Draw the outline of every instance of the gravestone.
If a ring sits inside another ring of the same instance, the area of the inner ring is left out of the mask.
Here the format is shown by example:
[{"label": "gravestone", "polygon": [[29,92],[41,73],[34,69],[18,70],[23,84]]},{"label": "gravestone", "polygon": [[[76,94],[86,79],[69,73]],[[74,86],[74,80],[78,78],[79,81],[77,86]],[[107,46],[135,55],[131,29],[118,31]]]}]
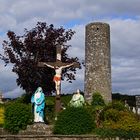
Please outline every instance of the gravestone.
[{"label": "gravestone", "polygon": [[1,90],[0,93],[0,104],[3,104],[3,99],[2,101],[3,97]]},{"label": "gravestone", "polygon": [[103,97],[105,101],[105,102],[109,102],[112,100],[111,91],[111,68],[110,49],[110,29],[109,25],[105,23],[95,22],[96,23],[91,23],[86,26],[85,45],[85,96],[86,100],[87,100],[91,101],[92,97],[92,94],[95,92],[99,92]]},{"label": "gravestone", "polygon": [[137,114],[140,115],[140,95],[136,95],[138,96],[135,96],[136,104]]},{"label": "gravestone", "polygon": [[136,107],[139,108],[140,108],[140,95],[138,96],[139,95],[135,96],[136,103]]}]

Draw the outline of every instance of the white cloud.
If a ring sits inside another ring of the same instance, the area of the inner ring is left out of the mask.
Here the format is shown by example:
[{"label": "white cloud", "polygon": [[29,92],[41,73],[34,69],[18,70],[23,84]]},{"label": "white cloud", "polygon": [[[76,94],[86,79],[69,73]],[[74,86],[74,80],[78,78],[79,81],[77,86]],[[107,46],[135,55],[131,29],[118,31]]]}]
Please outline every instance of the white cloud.
[{"label": "white cloud", "polygon": [[112,66],[112,71],[113,91],[117,91],[124,92],[130,94],[140,94],[139,89],[140,76],[139,74],[140,64],[139,60],[140,56],[139,54],[140,50],[140,41],[139,43],[140,36],[140,32],[138,31],[140,27],[140,19],[135,20],[133,19],[125,19],[127,20],[119,19],[115,19],[109,21],[111,28],[111,38]]},{"label": "white cloud", "polygon": [[137,55],[137,51],[138,53],[140,50],[139,44],[140,45],[139,41],[140,37],[140,32],[139,34],[138,30],[140,27],[140,19],[135,20],[131,19],[124,20],[122,19],[116,19],[114,20],[109,21],[111,28],[111,38],[112,54],[113,56],[122,57],[136,57],[134,58],[138,57],[139,59],[139,55]]},{"label": "white cloud", "polygon": [[11,90],[3,94],[4,98],[15,98],[19,97],[24,94],[24,92],[21,88],[17,87],[17,88]]},{"label": "white cloud", "polygon": [[82,60],[84,59],[85,51],[85,26],[83,25],[77,25],[73,27],[72,30],[74,30],[76,32],[73,37],[71,41],[70,41],[67,43],[72,45],[72,46],[68,51],[69,55],[75,57],[79,56],[77,57],[80,58]]},{"label": "white cloud", "polygon": [[[113,92],[117,91],[126,93],[131,94],[140,94],[139,82],[140,84],[140,78],[139,74],[140,64],[139,60],[140,58],[139,51],[140,53],[140,31],[139,33],[140,25],[140,0],[126,0],[128,1],[116,0],[118,1],[112,0],[107,1],[101,0],[96,1],[94,0],[73,0],[69,1],[63,0],[40,0],[42,1],[34,0],[26,0],[22,1],[16,0],[1,0],[0,9],[0,44],[6,38],[6,33],[8,29],[12,30],[18,34],[22,34],[25,28],[30,29],[36,25],[37,21],[45,21],[50,24],[51,23],[57,26],[63,25],[65,27],[70,27],[77,32],[73,37],[73,39],[67,44],[71,44],[72,46],[69,50],[69,55],[74,57],[76,56],[82,60],[84,59],[85,43],[85,25],[91,22],[96,21],[100,21],[109,23],[111,28],[111,43],[112,65],[112,70]],[[0,61],[0,89],[4,90],[5,94],[17,88],[16,83],[16,75],[11,72],[11,66],[5,67],[3,66],[3,62]],[[64,91],[68,90],[69,92],[73,90],[78,87],[83,89],[84,69],[77,72],[77,80],[71,84],[63,82],[62,87]],[[2,53],[2,46],[0,45],[0,53]],[[20,90],[15,90],[18,91],[20,94]],[[12,95],[12,92],[9,94]]]},{"label": "white cloud", "polygon": [[80,71],[78,68],[75,78],[77,79],[71,82],[73,83],[69,83],[65,81],[62,81],[62,91],[60,92],[65,93],[71,93],[76,92],[77,89],[81,89],[79,90],[84,91],[84,69],[80,69]]},{"label": "white cloud", "polygon": [[12,17],[10,15],[4,14],[6,15],[0,15],[0,22],[1,20],[0,25],[1,29],[0,27],[0,32],[5,31],[7,31],[9,28],[9,30],[15,27],[16,27],[17,23],[16,25],[16,20]]},{"label": "white cloud", "polygon": [[94,20],[98,18],[101,19],[104,17],[120,16],[122,17],[133,16],[138,17],[140,12],[140,2],[139,0],[135,0],[131,1],[131,0],[124,1],[118,0],[116,1],[112,0],[108,1],[100,0],[96,1],[78,0],[64,1],[66,0],[41,0],[41,2],[37,0],[26,0],[22,1],[14,0],[10,0],[4,1],[6,0],[1,0],[0,13],[1,25],[6,26],[8,30],[11,26],[16,28],[20,28],[19,25],[24,24],[26,28],[27,26],[28,28],[28,24],[25,25],[24,22],[27,23],[35,18],[36,19],[43,19],[49,23],[53,23],[61,25],[65,24],[72,21],[73,20],[81,20],[81,22],[86,22],[90,20]]}]

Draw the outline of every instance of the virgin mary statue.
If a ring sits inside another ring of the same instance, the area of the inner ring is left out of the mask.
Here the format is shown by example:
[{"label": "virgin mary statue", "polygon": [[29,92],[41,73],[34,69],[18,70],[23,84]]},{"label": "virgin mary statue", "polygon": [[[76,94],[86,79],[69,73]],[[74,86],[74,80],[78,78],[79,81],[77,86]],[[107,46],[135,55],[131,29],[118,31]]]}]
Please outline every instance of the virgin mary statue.
[{"label": "virgin mary statue", "polygon": [[45,99],[43,91],[41,87],[38,87],[34,94],[32,95],[31,99],[31,103],[34,104],[34,122],[44,122],[44,113],[45,103]]}]

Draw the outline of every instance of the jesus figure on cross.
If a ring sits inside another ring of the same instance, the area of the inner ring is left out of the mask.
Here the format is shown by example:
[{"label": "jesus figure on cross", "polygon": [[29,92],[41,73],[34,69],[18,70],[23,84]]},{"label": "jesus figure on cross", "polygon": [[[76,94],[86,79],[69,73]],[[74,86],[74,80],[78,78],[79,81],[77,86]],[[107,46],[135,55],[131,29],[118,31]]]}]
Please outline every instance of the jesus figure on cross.
[{"label": "jesus figure on cross", "polygon": [[71,67],[71,66],[75,68],[80,68],[80,64],[77,62],[70,63],[64,62],[61,61],[61,52],[62,50],[60,45],[57,45],[56,50],[56,62],[38,62],[38,66],[41,67],[42,67],[46,66],[51,68],[55,70],[55,74],[53,78],[53,80],[55,83],[56,96],[55,101],[55,111],[56,113],[60,112],[61,108],[60,96],[61,92],[61,84],[62,70],[65,68]]},{"label": "jesus figure on cross", "polygon": [[38,66],[42,67],[46,66],[51,68],[55,70],[55,74],[53,78],[53,80],[55,83],[56,95],[60,95],[61,91],[61,82],[62,70],[65,68],[71,67],[72,66],[76,68],[79,68],[80,67],[79,63],[75,62],[71,63],[63,63],[61,60],[61,52],[62,50],[60,45],[59,44],[56,48],[56,62],[38,62]]},{"label": "jesus figure on cross", "polygon": [[44,62],[44,66],[45,65],[49,67],[54,69],[55,70],[55,74],[53,78],[53,80],[55,83],[56,95],[60,95],[60,92],[61,80],[62,69],[69,67],[75,64],[74,62],[70,64],[63,66],[53,66],[48,64]]}]

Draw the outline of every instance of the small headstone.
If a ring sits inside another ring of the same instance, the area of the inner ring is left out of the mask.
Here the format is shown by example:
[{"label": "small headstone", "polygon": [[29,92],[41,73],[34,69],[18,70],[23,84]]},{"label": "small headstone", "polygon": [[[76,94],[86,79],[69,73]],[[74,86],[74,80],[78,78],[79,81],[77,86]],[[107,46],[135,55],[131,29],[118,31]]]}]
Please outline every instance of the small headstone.
[{"label": "small headstone", "polygon": [[140,108],[140,95],[136,95],[138,96],[135,96],[136,103],[136,107],[139,108]]},{"label": "small headstone", "polygon": [[137,114],[140,115],[140,108],[137,109]]},{"label": "small headstone", "polygon": [[137,108],[133,107],[132,112],[135,113],[136,113],[136,109]]},{"label": "small headstone", "polygon": [[2,101],[3,97],[1,90],[0,93],[0,104],[3,104],[3,99]]},{"label": "small headstone", "polygon": [[125,107],[129,109],[130,111],[130,107],[128,103],[127,104],[127,100],[125,100]]}]

